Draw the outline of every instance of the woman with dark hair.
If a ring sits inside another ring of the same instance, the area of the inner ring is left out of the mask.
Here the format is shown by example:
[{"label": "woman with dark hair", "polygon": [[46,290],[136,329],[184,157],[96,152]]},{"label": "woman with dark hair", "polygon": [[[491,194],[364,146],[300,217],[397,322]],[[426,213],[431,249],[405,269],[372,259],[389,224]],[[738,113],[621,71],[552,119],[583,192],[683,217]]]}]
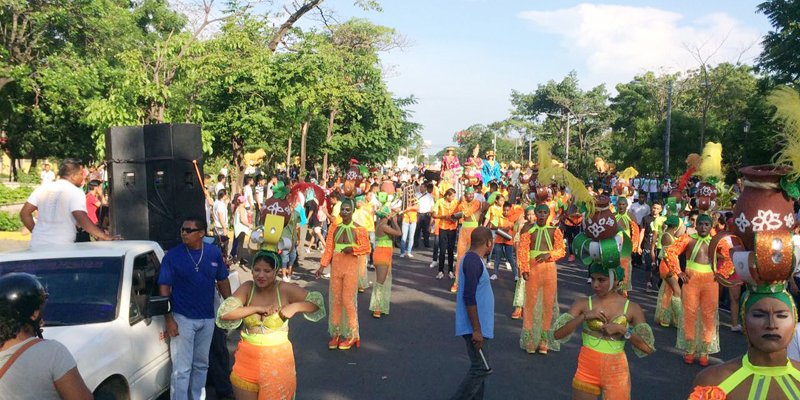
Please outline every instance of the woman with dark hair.
[{"label": "woman with dark hair", "polygon": [[0,397],[11,399],[55,399],[76,400],[93,399],[92,395],[78,372],[76,362],[65,346],[55,340],[42,340],[42,310],[46,299],[46,295],[43,287],[34,276],[23,273],[11,273],[0,278],[0,359]]},{"label": "woman with dark hair", "polygon": [[276,268],[281,265],[281,257],[273,252],[262,251],[256,255],[252,267],[253,280],[243,283],[232,296],[224,300],[217,312],[217,326],[223,329],[235,329],[241,327],[241,340],[238,345],[231,377],[235,396],[238,400],[249,399],[294,399],[296,388],[296,375],[293,348],[288,336],[288,320],[298,313],[303,313],[306,319],[315,322],[326,316],[322,295],[318,292],[309,292],[295,284],[283,282],[276,278]]},{"label": "woman with dark hair", "polygon": [[398,226],[395,218],[388,206],[384,206],[375,212],[378,219],[375,230],[376,236],[376,246],[374,252],[374,262],[376,274],[376,280],[373,287],[370,304],[370,309],[374,318],[381,318],[382,314],[388,315],[390,306],[392,281],[391,269],[392,265],[393,247],[392,239],[401,235],[401,230]]}]

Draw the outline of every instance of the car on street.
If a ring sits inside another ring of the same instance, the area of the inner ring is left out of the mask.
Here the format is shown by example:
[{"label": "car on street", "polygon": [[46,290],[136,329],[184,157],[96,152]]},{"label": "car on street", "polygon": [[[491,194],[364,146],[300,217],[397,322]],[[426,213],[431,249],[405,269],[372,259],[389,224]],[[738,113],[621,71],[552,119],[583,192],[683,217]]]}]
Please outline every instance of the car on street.
[{"label": "car on street", "polygon": [[44,338],[58,341],[65,345],[76,359],[79,371],[89,388],[98,400],[115,399],[149,400],[157,398],[169,390],[171,366],[164,316],[169,310],[168,299],[159,295],[157,281],[160,265],[164,252],[157,243],[148,241],[109,241],[104,242],[78,243],[40,251],[25,250],[0,254],[0,275],[16,272],[25,272],[35,275],[47,289],[48,297],[44,310]]}]

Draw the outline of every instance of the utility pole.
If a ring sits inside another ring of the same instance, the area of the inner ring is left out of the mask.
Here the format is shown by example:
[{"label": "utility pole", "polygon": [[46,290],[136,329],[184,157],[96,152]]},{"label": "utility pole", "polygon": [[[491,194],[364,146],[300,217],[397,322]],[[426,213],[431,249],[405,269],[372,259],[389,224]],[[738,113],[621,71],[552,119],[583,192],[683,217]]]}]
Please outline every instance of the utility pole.
[{"label": "utility pole", "polygon": [[528,162],[530,163],[532,159],[532,139],[529,138],[528,141],[529,144],[528,149]]},{"label": "utility pole", "polygon": [[663,177],[669,177],[670,149],[671,122],[672,102],[673,83],[671,79],[668,83],[667,113],[666,120],[666,127],[664,135],[664,144]]},{"label": "utility pole", "polygon": [[566,117],[566,129],[565,152],[565,159],[564,168],[567,169],[569,168],[569,161],[570,139],[570,114],[568,113]]}]

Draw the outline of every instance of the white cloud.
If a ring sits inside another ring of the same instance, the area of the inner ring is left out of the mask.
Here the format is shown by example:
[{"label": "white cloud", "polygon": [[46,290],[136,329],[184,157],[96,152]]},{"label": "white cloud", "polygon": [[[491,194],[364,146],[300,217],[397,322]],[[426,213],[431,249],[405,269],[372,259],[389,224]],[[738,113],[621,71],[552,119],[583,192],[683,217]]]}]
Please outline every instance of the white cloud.
[{"label": "white cloud", "polygon": [[692,20],[687,20],[681,14],[656,8],[582,3],[574,7],[548,11],[527,11],[519,13],[519,17],[530,22],[537,30],[557,35],[562,38],[561,44],[570,54],[585,63],[583,70],[589,73],[588,80],[595,83],[607,82],[612,88],[615,83],[629,80],[636,74],[649,70],[660,70],[675,71],[696,67],[698,63],[687,48],[698,50],[705,58],[713,54],[711,64],[740,61],[750,63],[760,51],[760,32],[743,24],[725,13],[714,13]]}]

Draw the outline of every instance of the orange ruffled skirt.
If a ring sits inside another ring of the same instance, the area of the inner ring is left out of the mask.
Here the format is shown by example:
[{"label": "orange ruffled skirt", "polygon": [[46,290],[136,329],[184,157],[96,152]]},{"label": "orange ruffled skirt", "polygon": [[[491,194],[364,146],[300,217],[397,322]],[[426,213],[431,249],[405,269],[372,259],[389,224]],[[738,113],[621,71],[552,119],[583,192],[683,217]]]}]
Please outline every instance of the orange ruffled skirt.
[{"label": "orange ruffled skirt", "polygon": [[295,362],[292,345],[289,341],[273,346],[257,346],[240,339],[235,355],[235,360],[230,378],[233,385],[237,388],[252,392],[258,392],[258,400],[291,400],[295,397],[296,385],[296,379]]}]

